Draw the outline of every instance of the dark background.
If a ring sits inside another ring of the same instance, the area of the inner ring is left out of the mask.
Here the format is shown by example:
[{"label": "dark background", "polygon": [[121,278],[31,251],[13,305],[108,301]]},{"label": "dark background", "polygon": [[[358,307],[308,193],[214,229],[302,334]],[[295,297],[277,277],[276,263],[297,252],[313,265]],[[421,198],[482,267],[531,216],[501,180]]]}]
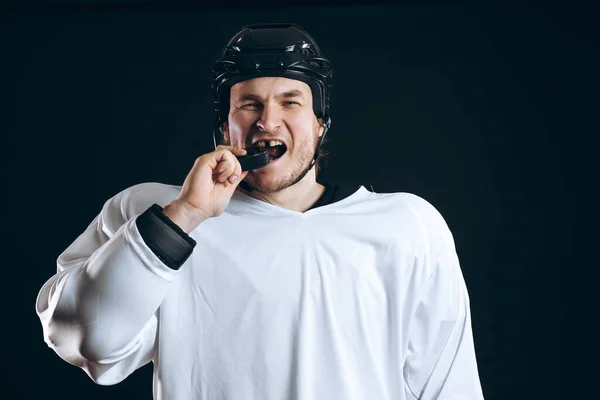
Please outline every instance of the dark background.
[{"label": "dark background", "polygon": [[470,295],[474,334],[481,380],[486,400],[591,398],[584,386],[592,375],[585,365],[584,323],[590,273],[598,263],[582,255],[588,243],[576,238],[576,233],[593,234],[595,227],[585,221],[593,203],[586,193],[596,185],[588,152],[596,136],[598,51],[597,20],[589,6],[560,4],[532,6],[471,2],[349,2],[345,5],[319,5],[309,2],[216,2],[86,1],[4,1],[0,7],[0,154],[2,162],[2,352],[0,397],[4,399],[36,399],[56,396],[61,399],[151,399],[152,365],[147,365],[118,386],[98,387],[80,370],[63,361],[45,345],[34,305],[38,289],[56,271],[56,258],[88,225],[108,198],[129,186],[148,180],[181,185],[196,156],[212,150],[211,66],[227,39],[245,24],[259,22],[295,22],[308,30],[334,65],[334,88],[328,160],[320,179],[361,184],[380,192],[410,191],[427,199],[444,215],[454,235]]}]

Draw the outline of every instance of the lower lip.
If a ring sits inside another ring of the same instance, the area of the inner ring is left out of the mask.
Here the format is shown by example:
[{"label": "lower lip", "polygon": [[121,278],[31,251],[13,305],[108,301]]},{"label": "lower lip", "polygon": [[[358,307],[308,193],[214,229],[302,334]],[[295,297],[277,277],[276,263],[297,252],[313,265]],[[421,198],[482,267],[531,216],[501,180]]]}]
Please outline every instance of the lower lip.
[{"label": "lower lip", "polygon": [[276,159],[272,160],[264,167],[257,170],[254,170],[258,172],[264,169],[266,169],[270,166],[272,165],[276,165],[278,161],[279,161],[287,155],[287,150],[282,156]]},{"label": "lower lip", "polygon": [[271,160],[270,159],[270,164],[273,163],[275,163],[280,160],[285,156],[287,152],[283,154],[279,157],[279,158]]}]

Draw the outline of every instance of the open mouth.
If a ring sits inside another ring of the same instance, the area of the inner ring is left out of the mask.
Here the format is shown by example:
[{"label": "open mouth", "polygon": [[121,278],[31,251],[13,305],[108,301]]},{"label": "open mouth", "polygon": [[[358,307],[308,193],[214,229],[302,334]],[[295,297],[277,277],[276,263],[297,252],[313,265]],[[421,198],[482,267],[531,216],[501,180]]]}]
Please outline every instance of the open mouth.
[{"label": "open mouth", "polygon": [[271,161],[275,160],[281,157],[285,153],[287,149],[284,143],[280,141],[274,140],[268,141],[259,141],[254,143],[252,147],[261,152],[267,150],[269,157]]}]

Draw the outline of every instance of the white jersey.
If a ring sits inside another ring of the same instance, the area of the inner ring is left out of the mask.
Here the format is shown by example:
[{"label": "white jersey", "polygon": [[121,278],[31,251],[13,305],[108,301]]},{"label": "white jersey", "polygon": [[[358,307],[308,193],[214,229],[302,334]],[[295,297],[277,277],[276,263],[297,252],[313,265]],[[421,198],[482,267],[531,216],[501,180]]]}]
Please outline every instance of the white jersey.
[{"label": "white jersey", "polygon": [[169,268],[147,247],[134,222],[153,202],[163,207],[177,196],[181,187],[147,182],[127,189],[110,199],[87,229],[57,258],[58,272],[40,289],[36,306],[47,344],[66,361],[83,369],[98,385],[117,384],[150,360],[154,364],[153,396],[155,400],[483,400],[474,349],[468,295],[450,230],[439,212],[424,199],[410,193],[376,194],[362,188],[343,200],[302,212],[277,207],[236,191],[224,213],[199,225],[190,235],[198,244],[179,270]]}]

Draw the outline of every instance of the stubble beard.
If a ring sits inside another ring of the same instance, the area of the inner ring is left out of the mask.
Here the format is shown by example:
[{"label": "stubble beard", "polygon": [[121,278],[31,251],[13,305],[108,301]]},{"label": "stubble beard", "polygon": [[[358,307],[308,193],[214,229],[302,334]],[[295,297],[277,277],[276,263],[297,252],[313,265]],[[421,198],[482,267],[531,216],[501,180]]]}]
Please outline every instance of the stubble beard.
[{"label": "stubble beard", "polygon": [[[312,161],[318,144],[319,137],[312,139],[312,146],[302,145],[302,152],[296,156],[297,160],[286,174],[270,182],[261,182],[260,176],[260,172],[254,173],[251,171],[247,174],[243,182],[247,184],[254,191],[258,191],[267,194],[278,192],[292,186],[302,180],[309,171],[308,168]],[[223,145],[230,146],[230,142],[225,137],[222,141]],[[290,156],[287,152],[283,156]]]},{"label": "stubble beard", "polygon": [[[260,177],[261,172],[254,173],[251,171],[244,180],[252,189],[267,194],[278,192],[296,184],[303,179],[308,172],[308,168],[312,161],[315,153],[318,142],[318,138],[312,140],[312,146],[306,145],[302,145],[302,153],[295,155],[297,159],[286,173],[276,179],[269,182],[262,181]],[[284,156],[290,156],[287,152]]]}]

